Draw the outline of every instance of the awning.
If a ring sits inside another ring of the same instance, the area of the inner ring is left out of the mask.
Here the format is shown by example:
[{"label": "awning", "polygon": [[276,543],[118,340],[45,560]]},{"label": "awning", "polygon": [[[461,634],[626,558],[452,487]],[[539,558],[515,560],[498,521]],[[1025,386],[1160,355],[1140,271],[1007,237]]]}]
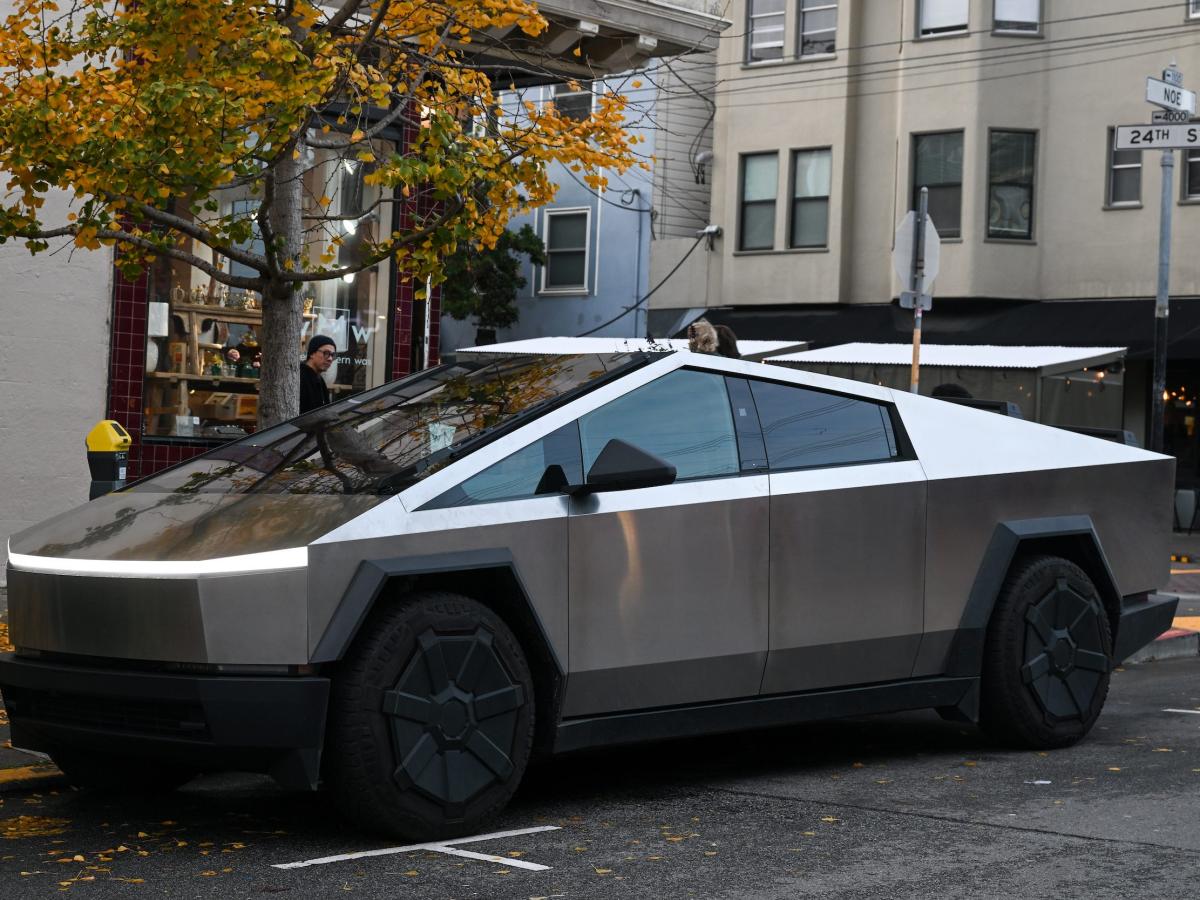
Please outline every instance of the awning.
[{"label": "awning", "polygon": [[[555,355],[627,353],[644,351],[653,352],[664,352],[687,349],[687,339],[662,339],[654,341],[634,338],[574,337],[542,337],[480,346],[459,348],[456,353],[482,352],[520,354],[546,354]],[[744,359],[759,360],[769,356],[802,349],[809,345],[803,341],[765,340],[738,340],[738,349]]]},{"label": "awning", "polygon": [[[1053,345],[1079,347],[1127,347],[1127,359],[1150,359],[1153,355],[1154,327],[1154,300],[1150,298],[1043,301],[1010,301],[983,299],[934,299],[934,309],[923,317],[923,340],[935,344],[1020,345]],[[912,312],[891,303],[866,305],[805,305],[711,308],[704,313],[711,323],[731,326],[739,340],[769,337],[780,334],[801,334],[815,347],[855,342],[904,343],[912,339]],[[1200,360],[1200,298],[1182,297],[1170,300],[1169,357],[1174,360]]]},{"label": "awning", "polygon": [[[922,342],[920,354],[921,365],[928,367],[1031,370],[1040,375],[1051,375],[1104,365],[1120,361],[1125,355],[1125,347],[1002,346],[990,345],[941,345]],[[859,343],[837,345],[822,349],[788,353],[767,357],[764,362],[799,365],[841,364],[883,366],[911,366],[913,345],[904,343]]]}]

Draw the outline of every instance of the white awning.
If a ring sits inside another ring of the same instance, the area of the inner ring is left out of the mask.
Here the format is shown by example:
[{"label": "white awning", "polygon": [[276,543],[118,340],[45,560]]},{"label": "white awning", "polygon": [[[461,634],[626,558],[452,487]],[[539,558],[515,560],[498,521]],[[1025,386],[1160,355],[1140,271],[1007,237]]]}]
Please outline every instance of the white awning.
[{"label": "white awning", "polygon": [[[687,349],[687,339],[664,339],[652,341],[637,338],[571,337],[542,337],[474,347],[459,348],[456,353],[482,352],[493,353],[567,355],[584,354],[608,354],[646,351],[651,352],[667,352]],[[803,341],[782,341],[738,340],[738,349],[744,359],[761,359],[766,356],[801,349],[808,344]]]},{"label": "white awning", "polygon": [[[979,345],[939,345],[922,343],[920,354],[920,365],[931,367],[1008,369],[1036,370],[1048,374],[1107,364],[1125,358],[1125,347],[1011,346]],[[764,362],[796,366],[819,365],[872,365],[911,366],[912,346],[907,343],[849,343],[826,348],[769,356]]]}]

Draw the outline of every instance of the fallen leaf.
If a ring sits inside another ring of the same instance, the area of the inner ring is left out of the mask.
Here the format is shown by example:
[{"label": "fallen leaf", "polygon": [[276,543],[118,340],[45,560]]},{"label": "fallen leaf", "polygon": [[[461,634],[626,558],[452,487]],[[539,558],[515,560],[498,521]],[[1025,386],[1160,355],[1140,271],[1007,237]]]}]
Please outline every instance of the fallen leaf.
[{"label": "fallen leaf", "polygon": [[612,870],[607,868],[600,868],[594,867],[594,873],[601,875],[611,874]]},{"label": "fallen leaf", "polygon": [[406,877],[414,877],[419,875],[419,872],[416,870],[409,870],[403,873]]},{"label": "fallen leaf", "polygon": [[829,816],[821,817],[821,821],[825,823],[837,823],[841,821],[837,817]]},{"label": "fallen leaf", "polygon": [[1108,771],[1117,772],[1121,771],[1121,767],[1108,767]]}]

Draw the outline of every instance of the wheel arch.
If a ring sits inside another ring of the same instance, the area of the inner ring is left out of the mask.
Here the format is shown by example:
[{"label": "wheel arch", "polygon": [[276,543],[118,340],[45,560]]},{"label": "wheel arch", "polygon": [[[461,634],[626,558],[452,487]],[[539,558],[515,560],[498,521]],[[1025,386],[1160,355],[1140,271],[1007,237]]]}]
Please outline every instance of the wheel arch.
[{"label": "wheel arch", "polygon": [[1005,521],[997,525],[981,562],[947,659],[946,675],[978,677],[981,673],[986,631],[996,602],[1010,569],[1017,560],[1033,555],[1058,556],[1078,565],[1093,582],[1104,604],[1115,646],[1122,602],[1122,597],[1091,518],[1085,515]]},{"label": "wheel arch", "polygon": [[437,590],[459,593],[487,606],[508,625],[524,649],[534,682],[536,710],[535,752],[551,747],[565,683],[565,669],[531,600],[510,551],[494,549],[362,561],[313,654],[312,663],[336,663],[344,657],[372,610],[379,605],[418,591]]}]

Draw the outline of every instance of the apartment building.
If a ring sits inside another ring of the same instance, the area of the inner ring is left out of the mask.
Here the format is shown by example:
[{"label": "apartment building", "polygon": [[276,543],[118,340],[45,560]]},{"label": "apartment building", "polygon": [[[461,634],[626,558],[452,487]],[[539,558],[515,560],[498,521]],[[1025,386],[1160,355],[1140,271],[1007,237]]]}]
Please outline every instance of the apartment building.
[{"label": "apartment building", "polygon": [[[748,338],[786,336],[821,343],[908,340],[912,318],[895,304],[902,286],[891,260],[895,227],[924,185],[942,245],[933,312],[925,320],[925,341],[946,343],[1128,345],[1126,427],[1142,434],[1156,282],[1161,153],[1112,150],[1113,126],[1151,121],[1145,79],[1176,61],[1188,84],[1200,87],[1200,1],[1138,3],[1098,0],[734,0],[727,13],[735,22],[717,49],[710,223],[720,235],[658,242],[651,253],[651,284],[666,276],[698,239],[702,246],[650,300],[652,326],[661,327],[704,310]],[[1182,476],[1197,481],[1196,429],[1191,402],[1200,389],[1200,272],[1194,251],[1200,240],[1200,149],[1176,153],[1174,213],[1169,431],[1174,428]]]}]

